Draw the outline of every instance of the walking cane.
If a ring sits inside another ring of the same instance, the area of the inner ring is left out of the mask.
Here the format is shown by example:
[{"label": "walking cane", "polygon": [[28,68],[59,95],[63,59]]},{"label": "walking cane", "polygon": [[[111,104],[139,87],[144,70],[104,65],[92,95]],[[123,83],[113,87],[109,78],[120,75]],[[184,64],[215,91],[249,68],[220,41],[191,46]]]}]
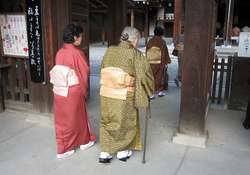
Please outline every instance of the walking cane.
[{"label": "walking cane", "polygon": [[144,137],[143,152],[143,156],[142,163],[145,164],[146,162],[145,158],[146,154],[146,150],[147,136],[148,123],[148,119],[151,118],[150,102],[149,100],[149,105],[146,109],[145,122],[145,126]]},{"label": "walking cane", "polygon": [[151,113],[150,100],[149,100],[148,113],[148,117],[150,120],[151,116]]}]

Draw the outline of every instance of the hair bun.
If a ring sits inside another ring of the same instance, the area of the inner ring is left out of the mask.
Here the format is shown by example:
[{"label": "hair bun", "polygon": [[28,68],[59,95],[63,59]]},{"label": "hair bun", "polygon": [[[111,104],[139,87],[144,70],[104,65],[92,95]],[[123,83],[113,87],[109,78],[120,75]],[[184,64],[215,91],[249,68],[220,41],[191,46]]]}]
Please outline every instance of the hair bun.
[{"label": "hair bun", "polygon": [[127,33],[123,33],[121,36],[121,40],[126,41],[129,39],[129,35]]}]

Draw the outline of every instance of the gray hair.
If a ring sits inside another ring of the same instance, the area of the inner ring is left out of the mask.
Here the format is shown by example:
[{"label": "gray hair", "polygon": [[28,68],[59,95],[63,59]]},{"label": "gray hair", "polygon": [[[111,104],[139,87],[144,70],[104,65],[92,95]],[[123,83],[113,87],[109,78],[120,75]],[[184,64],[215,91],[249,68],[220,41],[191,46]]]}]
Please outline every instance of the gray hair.
[{"label": "gray hair", "polygon": [[130,27],[128,26],[124,28],[122,32],[120,40],[123,41],[128,41],[132,42],[136,40],[136,39],[140,39],[140,34],[139,30],[133,27]]}]

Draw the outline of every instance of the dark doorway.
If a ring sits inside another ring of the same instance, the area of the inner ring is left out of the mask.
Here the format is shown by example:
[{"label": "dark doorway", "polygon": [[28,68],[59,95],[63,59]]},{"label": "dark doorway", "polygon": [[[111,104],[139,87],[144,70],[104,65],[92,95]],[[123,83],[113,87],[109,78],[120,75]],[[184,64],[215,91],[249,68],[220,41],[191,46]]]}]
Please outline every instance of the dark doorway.
[{"label": "dark doorway", "polygon": [[249,11],[250,7],[250,1],[248,0],[235,0],[235,4],[234,19],[233,23],[237,25],[241,28],[245,26],[250,26],[250,15]]}]

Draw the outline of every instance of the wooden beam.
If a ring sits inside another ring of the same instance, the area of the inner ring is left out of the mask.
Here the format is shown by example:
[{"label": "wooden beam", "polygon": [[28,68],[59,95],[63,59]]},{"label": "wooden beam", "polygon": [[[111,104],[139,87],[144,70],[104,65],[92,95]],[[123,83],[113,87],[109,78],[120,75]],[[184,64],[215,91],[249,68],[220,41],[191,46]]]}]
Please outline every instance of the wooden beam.
[{"label": "wooden beam", "polygon": [[91,8],[90,13],[107,13],[107,9],[92,9]]},{"label": "wooden beam", "polygon": [[108,8],[108,7],[103,1],[99,0],[94,0],[98,3],[101,4],[104,8]]},{"label": "wooden beam", "polygon": [[145,8],[129,8],[128,6],[128,13],[130,13],[132,9],[133,11],[134,9],[134,13],[143,13],[143,15],[146,11]]},{"label": "wooden beam", "polygon": [[96,5],[90,0],[89,3],[90,6],[96,9],[99,7]]},{"label": "wooden beam", "polygon": [[127,0],[128,5],[132,7],[135,7],[135,2],[131,0]]}]

